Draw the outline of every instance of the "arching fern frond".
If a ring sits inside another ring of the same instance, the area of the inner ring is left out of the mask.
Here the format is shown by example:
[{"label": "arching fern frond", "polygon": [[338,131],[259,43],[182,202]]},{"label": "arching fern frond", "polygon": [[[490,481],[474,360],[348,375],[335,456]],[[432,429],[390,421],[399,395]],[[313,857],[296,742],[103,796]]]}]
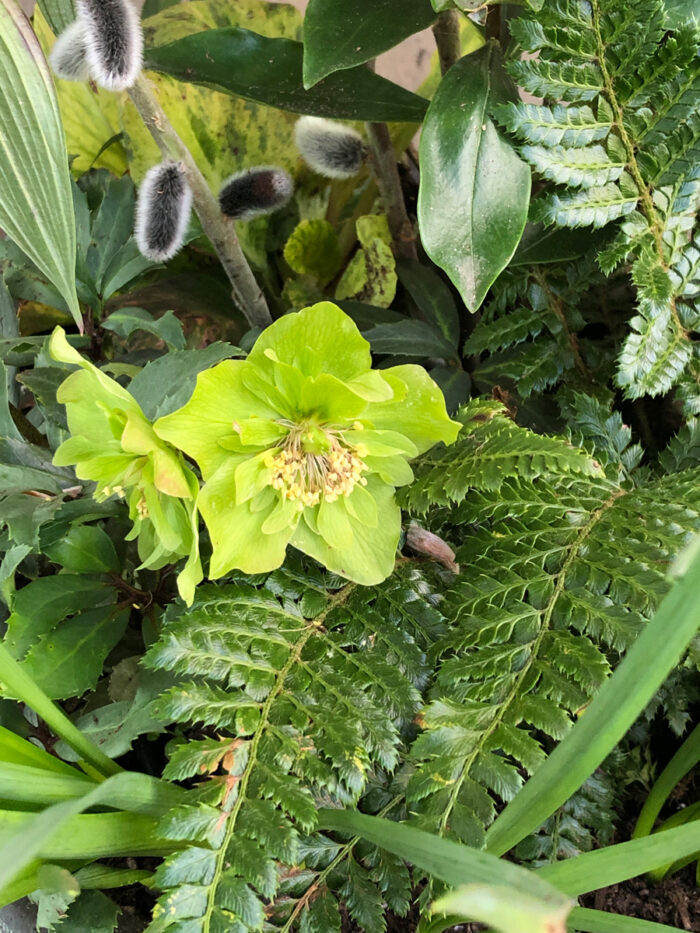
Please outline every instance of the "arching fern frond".
[{"label": "arching fern frond", "polygon": [[[369,589],[291,567],[272,574],[261,587],[244,583],[200,588],[191,610],[169,609],[160,637],[148,653],[147,664],[174,672],[182,681],[162,697],[161,718],[184,724],[199,723],[202,739],[174,744],[164,776],[176,780],[197,780],[189,803],[168,814],[160,829],[166,837],[188,844],[159,867],[157,881],[163,892],[148,933],[168,930],[207,933],[260,929],[265,921],[285,923],[298,898],[313,884],[321,897],[324,889],[316,883],[317,871],[297,872],[303,848],[324,843],[303,840],[314,828],[317,802],[354,803],[374,770],[391,771],[397,762],[401,736],[420,706],[418,687],[426,682],[428,670],[426,653],[433,640],[444,635],[443,619],[428,581],[408,562],[384,585]],[[344,862],[343,896],[350,910],[367,909],[367,897],[356,892],[371,888],[374,901],[384,902],[389,868],[371,870],[356,859]],[[323,923],[332,931],[339,912],[334,902],[308,897],[298,915],[310,930]]]},{"label": "arching fern frond", "polygon": [[513,22],[513,32],[522,49],[532,54],[508,65],[513,79],[533,95],[544,98],[543,104],[510,103],[499,106],[497,117],[520,143],[520,153],[550,185],[536,206],[536,217],[549,225],[602,227],[621,220],[619,232],[600,257],[606,273],[629,257],[640,303],[620,357],[617,382],[629,398],[660,394],[690,378],[696,382],[698,353],[692,335],[698,326],[694,302],[686,302],[688,276],[695,278],[697,247],[689,241],[696,223],[700,178],[700,72],[697,30],[686,27],[668,35],[662,0],[632,0],[624,5],[608,0],[552,0],[535,16],[528,12]]},{"label": "arching fern frond", "polygon": [[[455,546],[462,570],[440,606],[450,622],[447,633],[432,649],[439,663],[429,700],[420,717],[424,730],[410,749],[416,767],[408,786],[409,807],[421,824],[478,846],[499,802],[511,800],[523,782],[523,774],[533,774],[553,743],[561,739],[655,609],[668,587],[664,568],[692,534],[700,530],[700,469],[696,467],[660,476],[647,469],[632,473],[637,459],[624,427],[592,402],[588,407],[588,432],[610,456],[610,470],[586,476],[562,468],[562,461],[539,462],[540,470],[515,469],[513,460],[505,462],[508,479],[485,487],[478,466],[479,448],[468,427],[449,472],[463,475],[458,505],[447,508],[445,502],[459,497],[439,492],[438,477],[447,473],[438,458],[418,467],[418,506],[431,499],[439,506],[432,514],[432,527]],[[498,430],[477,421],[482,447],[491,430],[497,439]],[[532,436],[511,423],[525,450]],[[681,452],[667,454],[677,462]]]}]

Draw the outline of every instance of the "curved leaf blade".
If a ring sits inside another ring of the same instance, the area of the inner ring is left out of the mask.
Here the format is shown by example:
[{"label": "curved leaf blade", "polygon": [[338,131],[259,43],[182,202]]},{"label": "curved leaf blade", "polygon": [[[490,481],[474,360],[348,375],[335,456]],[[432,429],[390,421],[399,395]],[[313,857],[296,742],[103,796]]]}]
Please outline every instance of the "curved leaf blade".
[{"label": "curved leaf blade", "polygon": [[437,16],[429,0],[357,0],[349,7],[346,0],[309,0],[304,22],[304,64],[303,69],[304,87],[308,89],[332,73],[362,64],[396,45],[411,35],[430,26]]},{"label": "curved leaf blade", "polygon": [[442,81],[427,113],[420,143],[421,180],[418,203],[418,219],[422,241],[430,258],[449,275],[470,311],[475,312],[483,301],[489,288],[514,254],[524,230],[529,204],[531,179],[530,170],[501,135],[488,114],[495,104],[509,98],[510,92],[497,43],[491,42],[452,66]]},{"label": "curved leaf blade", "polygon": [[75,286],[76,236],[66,146],[51,75],[37,40],[27,20],[14,0],[0,0],[0,164],[0,226],[62,293],[76,322],[81,327],[81,318]]},{"label": "curved leaf blade", "polygon": [[239,27],[228,27],[191,35],[147,51],[145,67],[197,84],[201,84],[251,100],[271,105],[281,110],[342,119],[381,122],[421,122],[429,102],[362,67],[347,70],[330,76],[308,91],[304,89],[302,80],[303,58],[303,43],[283,38],[269,38]]},{"label": "curved leaf blade", "polygon": [[75,9],[73,0],[38,0],[38,4],[47,21],[56,36],[70,25],[76,17]]}]

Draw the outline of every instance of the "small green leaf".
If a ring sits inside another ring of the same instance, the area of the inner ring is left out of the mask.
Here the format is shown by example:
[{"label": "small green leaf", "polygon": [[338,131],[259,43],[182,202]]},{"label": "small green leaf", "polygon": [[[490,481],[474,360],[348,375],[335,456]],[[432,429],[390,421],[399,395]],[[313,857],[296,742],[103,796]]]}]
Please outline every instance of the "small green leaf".
[{"label": "small green leaf", "polygon": [[409,259],[398,259],[397,264],[397,271],[400,282],[416,303],[425,321],[441,332],[445,339],[456,348],[460,338],[460,317],[457,303],[449,286],[434,268]]},{"label": "small green leaf", "polygon": [[284,248],[284,257],[289,266],[300,275],[312,275],[322,283],[329,281],[337,272],[341,263],[341,257],[338,236],[330,223],[324,219],[302,220],[291,234]]},{"label": "small green leaf", "polygon": [[497,44],[492,42],[462,59],[451,68],[441,83],[426,116],[420,144],[421,176],[418,205],[419,228],[426,251],[433,261],[447,272],[470,311],[475,312],[483,301],[489,288],[514,254],[526,222],[529,204],[531,179],[530,170],[500,134],[489,114],[496,103],[508,99],[512,92],[505,74]]},{"label": "small green leaf", "polygon": [[85,611],[63,623],[52,633],[43,638],[30,649],[22,665],[26,672],[50,698],[57,699],[78,696],[95,687],[102,670],[104,660],[123,635],[129,618],[129,609],[118,611],[113,605]]},{"label": "small green leaf", "polygon": [[75,225],[66,147],[52,79],[39,44],[28,22],[15,0],[0,0],[0,138],[4,142],[0,151],[0,226],[61,292],[76,322],[83,325],[75,287]]},{"label": "small green leaf", "polygon": [[432,327],[423,321],[412,319],[407,319],[393,324],[380,324],[364,332],[364,336],[370,342],[373,352],[381,354],[389,354],[413,357],[446,357],[450,359],[455,358],[455,348]]},{"label": "small green leaf", "polygon": [[310,0],[304,20],[304,87],[308,89],[330,74],[362,64],[393,47],[409,36],[426,28],[436,19],[429,0],[355,0],[350,8],[345,0]]},{"label": "small green leaf", "polygon": [[113,543],[101,526],[77,525],[71,527],[61,540],[46,548],[45,552],[49,559],[59,564],[72,573],[119,573],[120,563]]},{"label": "small green leaf", "polygon": [[197,84],[201,84],[251,100],[272,105],[282,110],[350,120],[421,122],[425,113],[428,101],[361,67],[330,76],[309,91],[304,90],[302,78],[303,44],[283,38],[271,39],[242,28],[233,27],[208,30],[147,51],[146,67]]},{"label": "small green leaf", "polygon": [[165,342],[170,349],[182,351],[185,347],[185,341],[181,322],[177,319],[172,311],[168,311],[156,320],[149,311],[136,307],[127,307],[113,312],[102,322],[101,326],[112,331],[126,341],[135,331],[141,330],[153,334]]}]

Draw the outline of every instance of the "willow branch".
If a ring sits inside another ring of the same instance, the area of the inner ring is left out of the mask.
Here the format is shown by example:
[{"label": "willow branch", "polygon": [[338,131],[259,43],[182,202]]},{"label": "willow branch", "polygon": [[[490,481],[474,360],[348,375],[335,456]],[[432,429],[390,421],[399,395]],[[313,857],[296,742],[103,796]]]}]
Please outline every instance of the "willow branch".
[{"label": "willow branch", "polygon": [[443,76],[461,57],[460,26],[459,11],[452,9],[441,13],[432,28],[437,48],[441,72]]},{"label": "willow branch", "polygon": [[216,199],[187,147],[176,132],[158,101],[149,80],[142,73],[128,92],[133,103],[165,158],[181,162],[184,166],[187,179],[193,194],[194,208],[201,222],[204,232],[210,240],[232,285],[232,297],[252,327],[266,327],[272,320],[265,298],[244,255],[232,221],[223,215]]},{"label": "willow branch", "polygon": [[366,123],[371,153],[371,166],[376,179],[380,194],[385,204],[390,232],[397,256],[404,258],[417,259],[414,230],[407,213],[402,189],[399,177],[396,158],[388,127],[385,123]]}]

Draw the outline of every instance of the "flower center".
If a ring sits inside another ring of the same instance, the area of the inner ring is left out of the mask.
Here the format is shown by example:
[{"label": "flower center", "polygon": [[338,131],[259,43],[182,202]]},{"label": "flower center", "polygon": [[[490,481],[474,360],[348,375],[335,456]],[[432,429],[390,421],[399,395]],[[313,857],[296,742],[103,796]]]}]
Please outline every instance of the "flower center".
[{"label": "flower center", "polygon": [[366,485],[366,479],[361,475],[368,469],[362,459],[367,453],[361,444],[353,447],[342,444],[335,431],[310,423],[305,423],[298,425],[292,425],[282,450],[265,461],[267,466],[272,470],[270,485],[281,492],[286,499],[299,502],[300,506],[315,506],[323,499],[327,502],[332,502],[351,493],[356,484]]}]

